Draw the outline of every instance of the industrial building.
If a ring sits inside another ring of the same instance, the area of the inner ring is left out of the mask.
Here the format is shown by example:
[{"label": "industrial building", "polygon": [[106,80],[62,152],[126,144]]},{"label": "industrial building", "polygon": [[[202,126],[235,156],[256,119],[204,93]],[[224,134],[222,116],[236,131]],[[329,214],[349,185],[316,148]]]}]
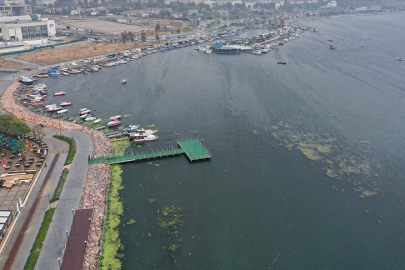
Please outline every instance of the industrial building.
[{"label": "industrial building", "polygon": [[26,5],[23,3],[20,5],[10,5],[4,4],[8,2],[2,1],[0,0],[0,17],[11,16],[19,16],[28,15],[32,14],[32,10],[30,5]]},{"label": "industrial building", "polygon": [[35,14],[30,16],[22,16],[4,17],[0,17],[0,41],[15,41],[30,40],[35,39],[52,37],[56,35],[55,20],[40,19]]}]

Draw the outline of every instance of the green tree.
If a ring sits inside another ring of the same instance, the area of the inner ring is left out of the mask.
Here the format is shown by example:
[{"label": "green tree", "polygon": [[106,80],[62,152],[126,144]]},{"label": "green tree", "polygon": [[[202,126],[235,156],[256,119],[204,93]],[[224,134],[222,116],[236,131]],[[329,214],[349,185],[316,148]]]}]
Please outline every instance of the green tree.
[{"label": "green tree", "polygon": [[127,36],[127,37],[130,41],[134,41],[135,36],[134,35],[131,31],[128,31]]},{"label": "green tree", "polygon": [[121,39],[123,42],[125,44],[127,40],[127,32],[125,31],[123,32],[121,32]]},{"label": "green tree", "polygon": [[178,28],[177,31],[177,33],[180,33],[180,28]]},{"label": "green tree", "polygon": [[160,38],[158,33],[156,33],[155,37],[157,41],[160,41]]},{"label": "green tree", "polygon": [[20,140],[18,141],[17,141],[16,145],[20,147],[22,155],[25,156],[25,150],[26,150],[28,146],[26,144],[25,140]]},{"label": "green tree", "polygon": [[141,34],[141,38],[142,42],[145,42],[146,40],[146,36],[145,32],[142,32]]},{"label": "green tree", "polygon": [[233,7],[232,3],[228,2],[227,2],[225,6],[227,9],[233,9]]},{"label": "green tree", "polygon": [[155,31],[158,32],[160,31],[160,25],[158,22],[155,27]]},{"label": "green tree", "polygon": [[25,134],[31,131],[31,130],[27,124],[16,117],[10,114],[4,114],[0,115],[0,132],[2,132],[12,136],[17,136]]}]

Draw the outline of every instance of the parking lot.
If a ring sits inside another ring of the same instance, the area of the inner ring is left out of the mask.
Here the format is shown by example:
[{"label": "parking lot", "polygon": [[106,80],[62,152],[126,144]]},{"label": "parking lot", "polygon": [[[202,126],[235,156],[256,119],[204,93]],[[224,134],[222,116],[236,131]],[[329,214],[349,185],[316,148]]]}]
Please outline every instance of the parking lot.
[{"label": "parking lot", "polygon": [[92,30],[99,34],[111,35],[115,35],[119,36],[122,32],[126,31],[130,31],[140,36],[141,31],[149,31],[154,30],[154,24],[150,24],[146,22],[141,22],[137,24],[125,24],[112,22],[108,21],[98,20],[90,20],[88,21],[82,21],[63,23],[62,25],[70,27],[70,30],[85,31],[89,32]]}]

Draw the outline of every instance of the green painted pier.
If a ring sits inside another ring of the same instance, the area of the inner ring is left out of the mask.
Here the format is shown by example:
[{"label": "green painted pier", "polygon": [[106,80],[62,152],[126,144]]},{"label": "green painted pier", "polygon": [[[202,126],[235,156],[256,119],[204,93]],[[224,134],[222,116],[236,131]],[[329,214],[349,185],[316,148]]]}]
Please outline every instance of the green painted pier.
[{"label": "green painted pier", "polygon": [[144,161],[152,159],[167,157],[179,155],[184,155],[188,158],[190,162],[209,159],[212,157],[210,151],[197,139],[187,139],[183,140],[178,140],[177,144],[179,148],[175,149],[173,148],[165,150],[163,149],[160,151],[150,151],[133,154],[134,153],[118,156],[114,156],[102,157],[90,159],[89,164],[90,165],[106,163],[109,164],[115,164],[131,162],[140,161]]}]

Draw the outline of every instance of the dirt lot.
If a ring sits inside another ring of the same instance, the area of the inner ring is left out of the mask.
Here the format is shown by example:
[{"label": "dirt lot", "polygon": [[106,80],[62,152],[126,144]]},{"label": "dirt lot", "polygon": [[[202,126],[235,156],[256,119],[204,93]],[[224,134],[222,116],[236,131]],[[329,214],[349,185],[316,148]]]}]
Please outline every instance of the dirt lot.
[{"label": "dirt lot", "polygon": [[[37,61],[39,66],[43,66],[50,65],[58,63],[65,62],[107,54],[109,53],[121,51],[144,46],[147,44],[153,44],[153,42],[126,42],[126,44],[122,43],[98,42],[92,42],[76,45],[67,46],[39,51],[36,52]],[[35,63],[35,52],[31,53],[27,53],[23,55],[14,58],[18,59],[33,63]]]},{"label": "dirt lot", "polygon": [[[3,69],[22,69],[27,67],[28,66],[24,64],[19,62],[13,61],[7,58],[7,56],[1,56],[0,59],[0,68]],[[32,63],[35,63],[35,59],[34,62]]]}]

